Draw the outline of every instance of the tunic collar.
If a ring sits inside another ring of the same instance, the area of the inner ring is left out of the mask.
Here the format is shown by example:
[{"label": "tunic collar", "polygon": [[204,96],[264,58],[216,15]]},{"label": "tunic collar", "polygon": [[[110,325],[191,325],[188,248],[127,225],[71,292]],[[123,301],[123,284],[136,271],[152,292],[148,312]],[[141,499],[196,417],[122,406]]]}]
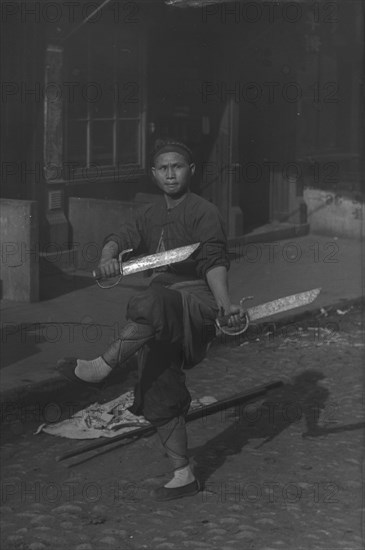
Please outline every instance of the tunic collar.
[{"label": "tunic collar", "polygon": [[167,210],[171,210],[175,208],[185,201],[190,193],[190,191],[188,191],[181,199],[180,201],[175,204],[173,205],[175,206],[169,206],[167,202],[165,195],[164,197],[164,202],[166,206]]}]

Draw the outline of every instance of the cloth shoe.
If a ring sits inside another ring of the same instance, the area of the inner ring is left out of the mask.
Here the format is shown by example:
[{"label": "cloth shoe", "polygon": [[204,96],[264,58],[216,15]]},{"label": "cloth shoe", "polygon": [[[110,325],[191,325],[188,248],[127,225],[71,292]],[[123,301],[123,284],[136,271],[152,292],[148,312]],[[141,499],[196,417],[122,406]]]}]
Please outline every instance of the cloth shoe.
[{"label": "cloth shoe", "polygon": [[200,490],[200,486],[199,482],[196,478],[194,481],[186,485],[178,487],[170,488],[163,486],[153,490],[152,495],[155,500],[160,501],[167,501],[196,495]]},{"label": "cloth shoe", "polygon": [[77,366],[77,358],[72,357],[68,357],[62,359],[57,362],[56,370],[61,376],[71,382],[92,388],[103,388],[105,385],[105,381],[97,382],[93,382],[85,381],[80,378],[75,374],[75,370]]}]

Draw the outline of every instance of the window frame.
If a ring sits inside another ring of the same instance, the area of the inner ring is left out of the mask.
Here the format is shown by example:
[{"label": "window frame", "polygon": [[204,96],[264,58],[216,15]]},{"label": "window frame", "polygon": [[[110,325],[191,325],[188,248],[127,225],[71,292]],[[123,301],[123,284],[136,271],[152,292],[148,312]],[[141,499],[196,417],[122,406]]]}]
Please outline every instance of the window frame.
[{"label": "window frame", "polygon": [[[92,115],[93,102],[88,102],[86,117],[82,117],[71,119],[69,115],[69,108],[65,104],[64,115],[64,133],[63,156],[68,167],[77,162],[69,159],[68,148],[69,124],[71,120],[86,123],[86,153],[85,164],[69,170],[64,180],[68,185],[88,183],[97,181],[108,182],[131,181],[147,174],[146,158],[147,136],[147,109],[146,104],[147,92],[146,87],[147,83],[146,70],[146,40],[145,33],[122,30],[127,34],[127,40],[139,41],[138,68],[138,111],[135,116],[119,116],[117,110],[117,101],[112,102],[114,106],[112,116],[96,118]],[[91,161],[92,147],[91,138],[93,122],[109,121],[113,123],[113,139],[112,148],[113,164],[103,165]],[[123,120],[132,120],[139,121],[137,132],[137,145],[138,163],[123,163],[117,159],[118,136],[118,123]],[[86,38],[88,42],[87,51],[87,74],[88,82],[92,82],[91,75],[92,70],[90,41],[92,34],[92,24],[88,30]],[[64,51],[65,61],[65,73],[70,76],[70,56],[72,49]],[[116,77],[117,67],[117,59],[113,56],[113,86],[119,83]],[[114,27],[105,27],[105,32],[115,32],[117,38],[119,36]],[[89,170],[97,168],[89,177]]]}]

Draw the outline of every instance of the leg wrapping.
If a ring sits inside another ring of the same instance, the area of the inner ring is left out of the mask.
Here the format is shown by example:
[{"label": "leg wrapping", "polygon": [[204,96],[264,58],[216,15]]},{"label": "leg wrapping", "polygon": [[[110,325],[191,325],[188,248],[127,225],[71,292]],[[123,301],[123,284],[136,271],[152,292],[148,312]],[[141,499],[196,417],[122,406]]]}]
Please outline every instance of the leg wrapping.
[{"label": "leg wrapping", "polygon": [[187,453],[187,434],[184,416],[179,416],[162,425],[157,427],[157,431],[160,438],[161,442],[173,465],[174,469],[183,468],[189,464]]},{"label": "leg wrapping", "polygon": [[154,339],[155,331],[150,325],[141,324],[129,321],[122,330],[119,338],[113,342],[103,354],[102,356],[105,362],[112,368],[125,362],[129,359],[143,346],[149,341]]}]

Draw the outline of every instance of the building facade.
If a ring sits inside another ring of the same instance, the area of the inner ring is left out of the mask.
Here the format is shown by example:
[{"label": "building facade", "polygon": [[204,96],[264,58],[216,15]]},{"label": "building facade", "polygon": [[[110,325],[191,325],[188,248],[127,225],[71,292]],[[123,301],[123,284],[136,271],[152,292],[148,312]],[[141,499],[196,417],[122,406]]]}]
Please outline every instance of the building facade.
[{"label": "building facade", "polygon": [[6,200],[35,201],[38,213],[40,257],[72,252],[83,218],[86,232],[92,233],[93,218],[85,218],[84,199],[134,203],[156,192],[150,177],[149,152],[156,138],[171,136],[184,141],[195,151],[198,167],[193,189],[219,206],[231,237],[237,237],[270,222],[302,224],[306,221],[303,192],[307,188],[355,196],[360,202],[363,140],[363,127],[359,122],[359,113],[363,112],[363,6],[360,2],[346,3],[213,1],[187,0],[144,0],[72,3],[61,0],[50,2],[11,2],[2,4],[3,39],[2,130],[2,195]]}]

